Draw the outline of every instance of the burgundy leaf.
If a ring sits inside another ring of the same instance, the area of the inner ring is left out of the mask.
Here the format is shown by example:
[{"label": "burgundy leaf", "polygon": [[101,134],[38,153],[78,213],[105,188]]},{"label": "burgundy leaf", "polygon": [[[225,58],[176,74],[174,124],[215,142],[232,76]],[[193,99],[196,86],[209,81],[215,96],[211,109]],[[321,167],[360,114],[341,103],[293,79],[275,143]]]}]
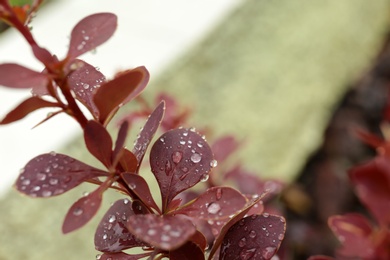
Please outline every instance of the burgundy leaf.
[{"label": "burgundy leaf", "polygon": [[14,109],[8,113],[4,119],[0,121],[0,124],[8,124],[14,122],[23,118],[30,113],[41,108],[54,107],[59,107],[58,103],[53,103],[42,99],[38,97],[32,97],[25,100],[21,103]]},{"label": "burgundy leaf", "polygon": [[104,253],[103,255],[99,255],[95,258],[98,260],[136,260],[144,258],[150,256],[151,253],[150,252],[141,254],[130,255],[122,252],[117,252],[119,253]]},{"label": "burgundy leaf", "polygon": [[110,135],[103,125],[93,120],[89,120],[84,129],[84,139],[89,152],[93,155],[100,161],[108,168],[111,166],[112,146],[112,140]]},{"label": "burgundy leaf", "polygon": [[69,233],[83,226],[93,218],[96,214],[101,205],[103,192],[108,188],[109,184],[108,180],[99,186],[99,188],[94,191],[86,196],[82,197],[71,206],[65,217],[64,222],[62,226],[62,232],[65,234]]},{"label": "burgundy leaf", "polygon": [[190,241],[199,247],[202,251],[203,253],[206,249],[207,245],[207,241],[205,236],[201,232],[197,230],[195,233],[189,240]]},{"label": "burgundy leaf", "polygon": [[201,219],[214,220],[227,218],[242,209],[246,205],[247,201],[245,197],[241,193],[234,189],[229,187],[212,187],[198,197],[194,202],[189,204],[182,208],[175,211],[175,214],[184,214]]},{"label": "burgundy leaf", "polygon": [[147,85],[149,78],[149,73],[145,67],[137,67],[137,68],[123,72],[118,75],[113,80],[103,83],[100,88],[99,87],[94,96],[94,102],[99,111],[99,119],[102,124],[106,125],[119,108],[127,102],[134,97],[134,93],[138,93],[138,89],[143,89]]},{"label": "burgundy leaf", "polygon": [[101,176],[107,176],[106,172],[99,170],[63,154],[57,154],[53,152],[52,153],[39,155],[27,163],[27,165],[21,170],[21,174],[17,180],[15,185],[18,191],[32,197],[48,197],[61,194],[77,186],[86,180]]},{"label": "burgundy leaf", "polygon": [[47,67],[49,67],[58,61],[48,50],[39,46],[35,44],[31,45],[34,56],[40,61]]},{"label": "burgundy leaf", "polygon": [[162,135],[154,144],[150,153],[150,159],[151,169],[157,180],[161,191],[163,211],[164,212],[172,199],[182,191],[192,187],[200,181],[206,181],[211,168],[216,164],[212,152],[208,144],[199,134],[192,130],[182,128],[169,131]]},{"label": "burgundy leaf", "polygon": [[82,104],[88,108],[92,115],[96,118],[98,118],[98,110],[93,102],[93,96],[96,91],[105,80],[105,76],[93,66],[81,60],[76,59],[72,63],[69,68],[76,67],[76,69],[70,72],[67,78],[68,85],[74,92],[77,98]]},{"label": "burgundy leaf", "polygon": [[[251,208],[261,200],[264,195],[264,193],[262,196],[254,198],[254,199],[247,203],[247,205],[240,211],[230,218],[230,219],[221,229],[212,247],[207,260],[211,260],[212,258],[219,248],[226,234],[232,226],[243,218]],[[215,235],[215,232],[212,233]]]},{"label": "burgundy leaf", "polygon": [[126,149],[124,149],[121,157],[119,162],[124,170],[124,171],[131,172],[136,172],[137,170],[137,160],[134,154],[128,150]]},{"label": "burgundy leaf", "polygon": [[171,260],[203,260],[205,259],[203,251],[199,246],[194,243],[190,241],[189,241],[183,245],[179,248],[172,251],[170,251],[169,258]]},{"label": "burgundy leaf", "polygon": [[328,221],[328,225],[339,240],[342,244],[342,247],[337,252],[344,256],[355,257],[360,257],[366,259],[370,259],[374,256],[375,248],[373,244],[370,240],[370,236],[372,232],[372,227],[368,220],[363,216],[359,214],[355,213],[352,213],[341,216],[340,215],[330,217]]},{"label": "burgundy leaf", "polygon": [[160,210],[156,204],[153,198],[148,185],[144,178],[141,176],[137,174],[133,173],[122,173],[122,178],[126,183],[132,192],[134,192],[141,201],[147,206],[154,209],[158,212],[160,212]]},{"label": "burgundy leaf", "polygon": [[134,215],[132,208],[132,204],[130,200],[126,199],[122,199],[115,202],[106,213],[100,222],[97,228],[94,239],[95,243],[95,248],[100,251],[105,252],[119,252],[125,249],[147,245],[147,244],[139,240],[133,235],[129,232],[126,226],[127,221],[130,216]]},{"label": "burgundy leaf", "polygon": [[315,256],[311,256],[306,260],[335,260],[337,259],[330,257],[321,255],[317,255]]},{"label": "burgundy leaf", "polygon": [[125,121],[120,125],[120,129],[119,129],[117,138],[115,144],[114,150],[112,156],[113,165],[116,166],[117,163],[120,159],[121,158],[124,151],[124,146],[127,136],[129,125],[127,121]]},{"label": "burgundy leaf", "polygon": [[236,139],[234,136],[228,135],[217,139],[212,145],[211,147],[213,152],[214,152],[215,158],[218,162],[222,162],[227,159],[230,155],[236,151],[240,145],[240,144]]},{"label": "burgundy leaf", "polygon": [[371,212],[376,219],[380,224],[387,225],[390,223],[390,158],[383,156],[378,156],[373,160],[363,165],[353,168],[349,173],[350,178],[355,187],[358,196],[361,201]]},{"label": "burgundy leaf", "polygon": [[196,231],[195,227],[190,220],[185,217],[180,215],[172,216],[160,216],[152,214],[147,214],[145,215],[134,215],[130,217],[127,224],[130,231],[132,233],[144,241],[157,248],[169,251],[176,249],[185,244]]},{"label": "burgundy leaf", "polygon": [[39,87],[43,87],[47,85],[49,80],[48,75],[34,71],[20,65],[9,63],[5,64],[0,64],[0,84],[6,87],[17,88],[26,88]]},{"label": "burgundy leaf", "polygon": [[74,58],[97,47],[106,41],[112,36],[116,29],[117,25],[117,18],[114,14],[108,13],[98,13],[86,17],[79,22],[73,29],[71,35],[70,44],[68,54],[68,58]]},{"label": "burgundy leaf", "polygon": [[141,163],[146,151],[160,124],[164,115],[165,106],[165,102],[163,100],[155,109],[148,118],[137,139],[135,142],[133,152],[137,159],[138,163],[138,168],[140,167]]},{"label": "burgundy leaf", "polygon": [[282,217],[263,214],[265,215],[254,215],[246,217],[233,225],[226,234],[221,246],[219,260],[236,259],[243,259],[241,260],[254,259],[265,260],[270,259],[275,255],[284,237],[286,226],[284,218]]}]

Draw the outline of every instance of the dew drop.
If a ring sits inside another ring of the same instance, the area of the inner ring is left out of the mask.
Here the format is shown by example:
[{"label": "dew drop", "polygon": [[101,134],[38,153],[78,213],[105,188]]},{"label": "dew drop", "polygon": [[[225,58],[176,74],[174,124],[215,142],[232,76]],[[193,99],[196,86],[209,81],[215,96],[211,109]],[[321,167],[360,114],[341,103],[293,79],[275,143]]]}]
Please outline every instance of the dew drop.
[{"label": "dew drop", "polygon": [[116,220],[116,216],[115,215],[111,215],[109,218],[108,222],[111,223],[115,222]]},{"label": "dew drop", "polygon": [[106,234],[104,234],[102,238],[105,240],[107,239],[108,235]]},{"label": "dew drop", "polygon": [[165,241],[166,242],[171,240],[170,236],[169,236],[165,234],[164,234],[162,235],[161,236],[161,241]]},{"label": "dew drop", "polygon": [[182,145],[185,145],[186,142],[184,140],[180,140],[180,142],[178,142]]},{"label": "dew drop", "polygon": [[243,249],[240,253],[240,260],[246,260],[253,259],[254,254],[255,256],[256,248],[252,248],[250,249]]},{"label": "dew drop", "polygon": [[189,172],[188,171],[188,168],[186,167],[182,167],[181,170],[185,173]]},{"label": "dew drop", "polygon": [[51,151],[50,154],[52,156],[56,156],[56,152],[55,151]]},{"label": "dew drop", "polygon": [[58,179],[53,178],[49,180],[49,183],[52,185],[57,185],[58,183]]},{"label": "dew drop", "polygon": [[165,140],[162,136],[159,140],[163,143],[165,142]]},{"label": "dew drop", "polygon": [[184,136],[188,136],[188,132],[183,132],[182,136],[183,135]]},{"label": "dew drop", "polygon": [[265,248],[264,248],[262,252],[262,257],[265,259],[271,259],[273,255],[274,255],[276,251],[276,247],[270,246]]},{"label": "dew drop", "polygon": [[218,188],[216,192],[216,199],[219,200],[222,198],[222,189],[220,188]]},{"label": "dew drop", "polygon": [[102,259],[101,258],[101,254],[97,254],[96,256],[96,260]]},{"label": "dew drop", "polygon": [[241,247],[245,247],[246,245],[246,238],[244,237],[238,242],[238,246]]},{"label": "dew drop", "polygon": [[129,200],[127,199],[125,199],[124,198],[123,203],[127,205],[129,202]]},{"label": "dew drop", "polygon": [[52,194],[52,192],[48,190],[46,190],[42,192],[42,196],[45,197],[50,197]]},{"label": "dew drop", "polygon": [[279,234],[278,238],[279,240],[283,240],[284,238],[284,234],[282,233],[283,234]]},{"label": "dew drop", "polygon": [[53,163],[52,166],[54,169],[58,168],[59,165],[57,163]]},{"label": "dew drop", "polygon": [[254,238],[255,238],[257,234],[256,233],[253,229],[251,232],[250,230],[249,237]]},{"label": "dew drop", "polygon": [[133,190],[137,187],[135,183],[130,183],[129,186],[129,188]]},{"label": "dew drop", "polygon": [[35,188],[34,186],[32,190],[34,191],[38,191],[42,188],[39,186],[35,186]]},{"label": "dew drop", "polygon": [[153,236],[158,232],[154,229],[149,229],[147,233],[149,236]]},{"label": "dew drop", "polygon": [[195,132],[196,130],[196,128],[195,127],[191,127],[189,130],[192,132]]},{"label": "dew drop", "polygon": [[266,212],[262,214],[264,218],[268,218],[269,217],[269,213],[266,213]]},{"label": "dew drop", "polygon": [[83,83],[83,87],[85,90],[89,89],[89,84],[85,83],[84,85]]},{"label": "dew drop", "polygon": [[28,179],[25,179],[22,181],[22,185],[28,185],[32,182]]},{"label": "dew drop", "polygon": [[75,208],[73,211],[73,215],[78,216],[79,216],[83,213],[83,209],[81,208]]},{"label": "dew drop", "polygon": [[165,172],[168,177],[169,175],[170,174],[172,169],[171,163],[168,159],[165,164]]},{"label": "dew drop", "polygon": [[210,162],[210,166],[213,168],[217,167],[218,163],[217,160],[213,159],[215,160],[213,160]]},{"label": "dew drop", "polygon": [[19,171],[19,174],[23,174],[25,172],[25,168],[21,168]]},{"label": "dew drop", "polygon": [[206,182],[209,178],[209,175],[207,174],[203,174],[201,177],[200,181],[202,182]]},{"label": "dew drop", "polygon": [[190,158],[193,163],[198,163],[200,162],[202,158],[200,154],[196,153],[192,154],[191,158]]},{"label": "dew drop", "polygon": [[201,148],[203,147],[203,144],[200,142],[198,142],[197,145],[200,149]]},{"label": "dew drop", "polygon": [[221,209],[221,205],[220,207],[219,203],[212,203],[208,205],[207,209],[208,213],[213,214],[217,214]]},{"label": "dew drop", "polygon": [[172,154],[172,161],[176,164],[177,164],[182,160],[182,156],[183,156],[182,152],[176,151]]}]

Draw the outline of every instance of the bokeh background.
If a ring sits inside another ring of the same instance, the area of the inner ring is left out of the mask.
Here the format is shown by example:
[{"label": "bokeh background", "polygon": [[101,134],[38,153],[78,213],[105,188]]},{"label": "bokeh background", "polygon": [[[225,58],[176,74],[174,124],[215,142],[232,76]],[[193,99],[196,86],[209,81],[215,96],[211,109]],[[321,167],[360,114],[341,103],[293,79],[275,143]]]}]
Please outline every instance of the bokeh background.
[{"label": "bokeh background", "polygon": [[[37,41],[49,43],[48,38],[57,39],[57,44],[47,47],[57,53],[63,53],[71,27],[85,15],[98,11],[126,11],[119,14],[119,29],[114,38],[98,49],[96,54],[86,55],[85,60],[100,67],[109,77],[117,70],[144,64],[151,71],[152,81],[144,93],[146,100],[152,100],[158,91],[165,91],[175,96],[180,102],[194,111],[191,125],[211,128],[214,135],[233,134],[246,144],[236,156],[250,169],[265,177],[279,178],[285,181],[292,181],[303,166],[307,158],[321,144],[324,129],[335,107],[348,89],[370,65],[380,49],[389,29],[389,0],[367,1],[363,0],[327,1],[298,0],[294,1],[283,0],[271,1],[247,0],[233,1],[220,12],[208,10],[209,4],[204,1],[188,1],[184,4],[177,1],[129,1],[134,8],[121,6],[123,1],[78,1],[52,0],[36,16],[37,25],[33,24],[33,30],[44,35]],[[66,236],[62,235],[60,230],[65,213],[72,203],[85,191],[90,191],[93,187],[83,186],[62,196],[45,200],[39,200],[23,197],[13,190],[6,190],[0,202],[0,259],[93,259],[96,254],[93,244],[94,230],[101,216],[118,195],[109,193],[104,199],[104,206],[97,217],[84,228]],[[49,133],[52,138],[66,140],[54,147],[58,151],[95,163],[91,158],[85,158],[84,144],[78,133],[72,129],[67,132],[62,129],[62,120],[49,123],[58,130]],[[18,152],[25,146],[36,148],[34,155],[39,154],[39,149],[52,149],[52,146],[31,145],[26,141],[6,148],[5,140],[18,139],[35,131],[28,130],[19,135],[0,132],[2,136],[0,147],[2,152],[18,157]],[[1,58],[0,62],[11,61],[26,64],[24,59],[16,58],[10,48]],[[54,14],[56,21],[46,20],[44,29],[38,27],[38,21],[44,21],[49,13]],[[131,37],[137,30],[146,36],[139,40]],[[12,38],[12,46],[18,51],[20,39]],[[38,119],[30,117],[26,121],[31,128]],[[11,36],[7,32],[0,36],[0,42]],[[0,167],[8,162],[1,156]],[[11,130],[15,131],[21,125],[11,125]],[[5,102],[5,96],[0,93],[0,102]],[[1,175],[16,174],[1,170]],[[108,45],[113,45],[116,52],[111,52]],[[216,9],[222,10],[222,6],[214,5]],[[26,45],[22,52],[29,53]],[[138,130],[134,129],[132,133],[133,137]],[[123,17],[131,17],[130,22]]]}]

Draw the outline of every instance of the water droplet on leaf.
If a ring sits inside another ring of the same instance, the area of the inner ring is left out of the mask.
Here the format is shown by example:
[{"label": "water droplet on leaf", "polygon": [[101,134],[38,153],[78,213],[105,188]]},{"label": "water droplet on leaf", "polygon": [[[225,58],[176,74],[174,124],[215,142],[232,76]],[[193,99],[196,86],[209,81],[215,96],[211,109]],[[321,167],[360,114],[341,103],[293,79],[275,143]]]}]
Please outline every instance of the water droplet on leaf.
[{"label": "water droplet on leaf", "polygon": [[221,205],[220,207],[219,203],[210,203],[207,208],[207,211],[211,214],[215,214],[219,212],[221,209]]},{"label": "water droplet on leaf", "polygon": [[271,259],[273,255],[274,255],[276,251],[276,247],[270,246],[265,248],[264,248],[262,252],[262,255],[264,259]]},{"label": "water droplet on leaf", "polygon": [[200,154],[196,153],[194,153],[193,155],[192,153],[191,160],[193,163],[198,163],[200,162],[202,158]]},{"label": "water droplet on leaf", "polygon": [[201,182],[205,182],[209,179],[209,175],[207,174],[203,174],[200,180]]},{"label": "water droplet on leaf", "polygon": [[213,168],[217,167],[218,163],[217,160],[213,159],[215,160],[213,160],[210,162],[210,166]]},{"label": "water droplet on leaf", "polygon": [[176,164],[177,164],[181,161],[183,154],[182,156],[182,152],[177,151],[173,153],[172,156],[172,161]]},{"label": "water droplet on leaf", "polygon": [[78,216],[79,216],[83,213],[83,209],[81,208],[75,208],[73,212],[73,215]]},{"label": "water droplet on leaf", "polygon": [[108,222],[111,223],[115,222],[116,220],[116,216],[115,215],[111,215],[109,218]]}]

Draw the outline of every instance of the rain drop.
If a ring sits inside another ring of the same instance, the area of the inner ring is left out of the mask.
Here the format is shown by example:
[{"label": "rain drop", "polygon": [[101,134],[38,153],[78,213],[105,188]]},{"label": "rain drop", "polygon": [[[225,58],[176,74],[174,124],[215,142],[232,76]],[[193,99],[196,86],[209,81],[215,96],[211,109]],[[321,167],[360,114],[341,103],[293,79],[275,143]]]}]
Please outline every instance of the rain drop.
[{"label": "rain drop", "polygon": [[55,151],[51,151],[50,154],[52,156],[56,156],[56,152]]},{"label": "rain drop", "polygon": [[203,174],[201,177],[200,181],[202,182],[206,182],[209,178],[209,175],[207,174]]},{"label": "rain drop", "polygon": [[89,89],[89,84],[85,83],[84,85],[83,83],[83,87],[85,90]]},{"label": "rain drop", "polygon": [[255,238],[257,234],[256,233],[253,229],[251,232],[250,230],[249,237],[254,238]]},{"label": "rain drop", "polygon": [[46,174],[42,173],[37,173],[36,178],[41,181],[44,181],[46,178]]},{"label": "rain drop", "polygon": [[274,255],[276,251],[276,247],[270,246],[265,248],[264,248],[262,252],[262,255],[264,259],[271,259],[273,255]]},{"label": "rain drop", "polygon": [[178,164],[181,160],[183,155],[182,152],[176,151],[172,154],[172,159],[175,164]]},{"label": "rain drop", "polygon": [[197,145],[200,149],[201,148],[203,147],[203,144],[200,142],[198,142]]},{"label": "rain drop", "polygon": [[222,189],[220,188],[218,188],[216,192],[216,199],[219,200],[222,198]]},{"label": "rain drop", "polygon": [[263,213],[263,217],[266,218],[270,217],[269,216],[269,213],[265,213],[267,212]]},{"label": "rain drop", "polygon": [[149,229],[147,233],[149,236],[153,236],[158,232],[154,229]]},{"label": "rain drop", "polygon": [[198,163],[200,162],[202,158],[200,154],[196,153],[194,153],[193,155],[192,153],[191,160],[193,163]]},{"label": "rain drop", "polygon": [[102,259],[101,258],[101,254],[97,254],[96,256],[96,260]]},{"label": "rain drop", "polygon": [[278,238],[279,240],[283,240],[284,238],[284,234],[282,233],[283,234],[279,234]]},{"label": "rain drop", "polygon": [[130,183],[129,186],[130,189],[134,190],[136,188],[136,184],[134,183]]},{"label": "rain drop", "polygon": [[250,249],[243,249],[240,253],[240,260],[247,260],[252,259],[255,254],[256,250],[256,248],[252,248]]},{"label": "rain drop", "polygon": [[217,167],[218,163],[217,160],[213,159],[215,160],[213,160],[210,162],[210,166],[213,168]]},{"label": "rain drop", "polygon": [[180,142],[178,142],[182,145],[185,145],[186,142],[184,140],[180,140]]},{"label": "rain drop", "polygon": [[34,191],[38,191],[42,188],[39,186],[35,186],[35,188],[34,186],[32,190]]},{"label": "rain drop", "polygon": [[22,185],[28,185],[32,182],[28,179],[26,179],[22,181]]},{"label": "rain drop", "polygon": [[116,220],[116,216],[115,215],[111,215],[109,218],[108,222],[111,223],[115,222]]},{"label": "rain drop", "polygon": [[219,203],[211,203],[207,208],[208,213],[212,214],[216,214],[217,213],[221,210],[221,205],[220,207]]},{"label": "rain drop", "polygon": [[45,197],[50,197],[52,194],[52,192],[48,190],[46,190],[42,192],[42,196]]},{"label": "rain drop", "polygon": [[79,216],[83,213],[83,209],[81,208],[75,208],[73,211],[73,215],[78,216]]},{"label": "rain drop", "polygon": [[129,202],[129,200],[127,199],[125,199],[124,198],[123,203],[127,205]]},{"label": "rain drop", "polygon": [[196,130],[196,128],[195,127],[191,127],[189,130],[192,132],[195,132]]},{"label": "rain drop", "polygon": [[188,132],[183,132],[183,136],[188,136]]},{"label": "rain drop", "polygon": [[102,238],[105,240],[106,240],[108,236],[106,235],[108,234],[104,234]]},{"label": "rain drop", "polygon": [[57,185],[58,183],[58,179],[53,178],[49,180],[49,183],[52,185]]},{"label": "rain drop", "polygon": [[245,247],[246,245],[246,239],[244,236],[238,243],[239,247]]},{"label": "rain drop", "polygon": [[59,165],[57,163],[53,163],[52,166],[54,169],[58,168]]}]

